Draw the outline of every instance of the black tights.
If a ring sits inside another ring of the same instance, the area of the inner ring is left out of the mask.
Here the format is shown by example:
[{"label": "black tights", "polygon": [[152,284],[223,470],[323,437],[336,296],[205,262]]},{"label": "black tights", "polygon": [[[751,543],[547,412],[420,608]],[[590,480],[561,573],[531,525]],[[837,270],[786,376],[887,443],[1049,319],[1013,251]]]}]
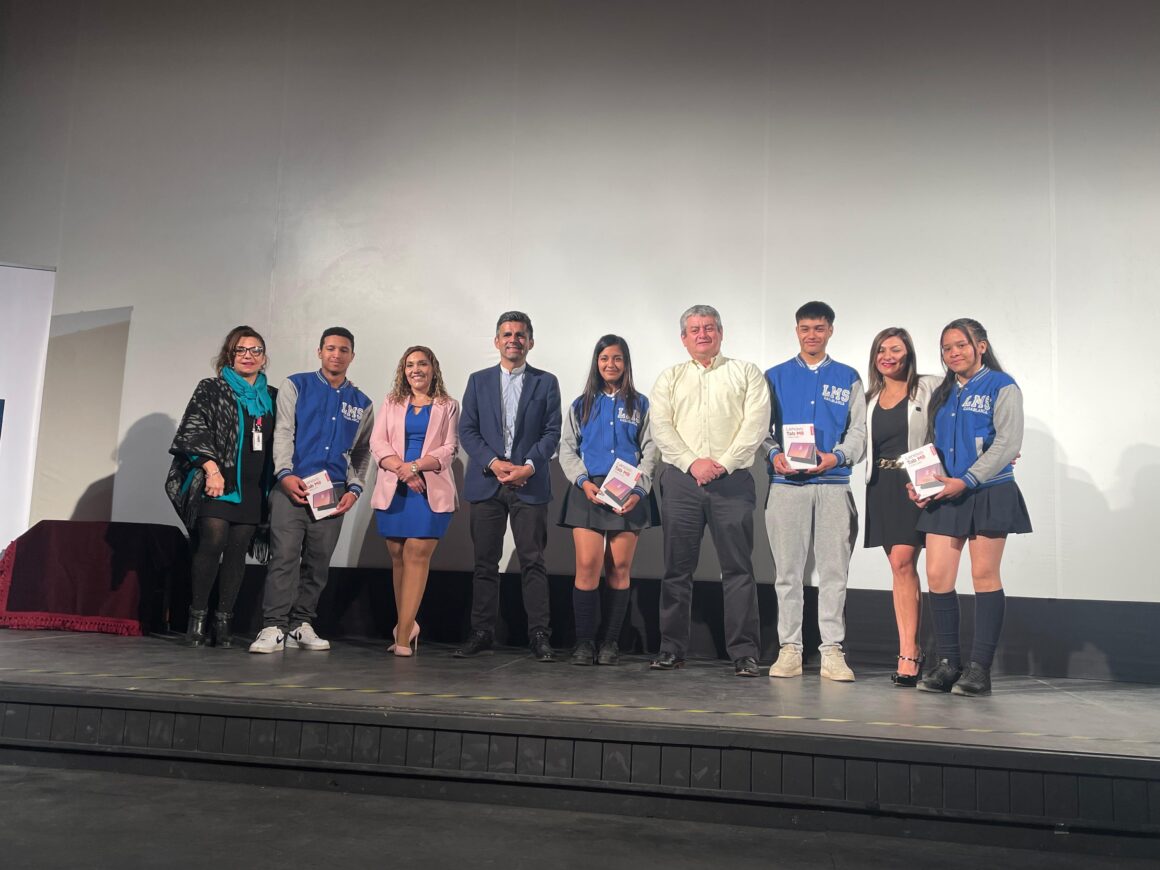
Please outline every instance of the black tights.
[{"label": "black tights", "polygon": [[231,613],[243,580],[246,554],[255,530],[255,525],[235,524],[223,519],[202,516],[198,521],[196,545],[192,560],[192,593],[191,608],[195,610],[206,610],[215,578],[220,577],[218,612]]}]

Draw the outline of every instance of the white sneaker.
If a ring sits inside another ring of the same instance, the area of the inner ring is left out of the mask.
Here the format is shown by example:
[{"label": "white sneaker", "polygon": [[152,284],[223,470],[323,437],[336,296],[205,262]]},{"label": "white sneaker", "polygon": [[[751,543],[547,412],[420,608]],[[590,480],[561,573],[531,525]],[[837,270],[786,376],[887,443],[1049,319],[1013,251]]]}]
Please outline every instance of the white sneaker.
[{"label": "white sneaker", "polygon": [[319,637],[309,623],[303,623],[286,635],[286,647],[291,648],[299,648],[312,651],[325,651],[331,648],[330,642]]},{"label": "white sneaker", "polygon": [[802,672],[802,653],[801,649],[791,644],[781,646],[776,662],[770,667],[769,676],[787,678],[800,676]]},{"label": "white sneaker", "polygon": [[249,647],[249,653],[272,653],[283,650],[285,635],[277,626],[269,626],[262,629],[256,639]]},{"label": "white sneaker", "polygon": [[822,677],[835,681],[844,682],[855,682],[855,675],[846,662],[843,651],[835,646],[823,650],[820,672]]}]

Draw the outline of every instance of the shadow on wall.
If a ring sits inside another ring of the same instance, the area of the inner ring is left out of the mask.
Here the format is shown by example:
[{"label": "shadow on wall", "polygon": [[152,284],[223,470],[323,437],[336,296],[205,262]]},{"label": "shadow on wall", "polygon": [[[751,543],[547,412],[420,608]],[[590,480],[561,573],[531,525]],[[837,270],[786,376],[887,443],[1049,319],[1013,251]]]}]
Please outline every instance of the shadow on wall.
[{"label": "shadow on wall", "polygon": [[[1136,681],[1160,681],[1160,655],[1154,644],[1154,605],[1130,601],[1100,600],[1100,591],[1113,589],[1122,579],[1109,571],[1130,561],[1139,562],[1133,570],[1154,571],[1144,556],[1134,560],[1124,554],[1144,553],[1144,543],[1154,536],[1160,486],[1160,447],[1145,444],[1125,447],[1111,489],[1126,495],[1124,507],[1114,511],[1101,491],[1084,472],[1071,465],[1057,443],[1046,432],[1029,430],[1025,436],[1023,453],[1055,458],[1062,469],[1056,503],[1059,511],[1060,551],[1058,570],[1062,579],[1078,578],[1090,597],[1084,600],[1019,598],[1019,577],[1004,575],[1004,585],[1009,596],[1006,621],[998,655],[1001,670],[1010,673]],[[968,643],[973,631],[973,606],[963,606],[963,638]],[[1029,504],[1033,525],[1042,528],[1048,519],[1037,519],[1035,502]],[[960,590],[970,590],[969,577],[959,584]],[[1127,580],[1137,588],[1142,580],[1134,577]],[[1008,546],[1018,546],[1018,536],[1013,536]]]},{"label": "shadow on wall", "polygon": [[[79,498],[69,520],[108,519],[111,513],[112,497],[116,479],[124,468],[136,469],[141,466],[160,468],[159,473],[155,475],[157,492],[162,492],[170,460],[168,450],[176,431],[177,422],[166,414],[154,413],[142,418],[130,426],[112,458],[117,461],[117,471],[112,475],[99,479],[88,486]],[[157,522],[172,524],[170,520],[176,520],[176,514],[171,511],[166,516],[156,518]]]}]

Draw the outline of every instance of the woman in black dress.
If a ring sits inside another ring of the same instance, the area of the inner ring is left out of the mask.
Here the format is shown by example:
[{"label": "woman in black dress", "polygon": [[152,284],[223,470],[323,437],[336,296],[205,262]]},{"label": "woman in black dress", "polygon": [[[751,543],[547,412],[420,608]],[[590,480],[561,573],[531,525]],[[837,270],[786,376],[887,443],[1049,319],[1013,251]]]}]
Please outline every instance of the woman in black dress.
[{"label": "woman in black dress", "polygon": [[918,642],[921,605],[921,592],[917,564],[924,538],[915,528],[920,511],[910,499],[906,487],[909,476],[898,460],[901,455],[928,443],[927,408],[931,393],[941,380],[936,376],[918,376],[913,341],[905,329],[893,327],[882,330],[874,339],[870,350],[867,396],[867,434],[871,452],[867,473],[864,547],[883,547],[892,571],[894,608],[899,636],[898,668],[891,678],[896,687],[915,688],[922,674],[923,658]]},{"label": "woman in black dress", "polygon": [[272,478],[272,448],[276,390],[268,386],[263,372],[267,363],[264,338],[250,326],[236,326],[227,336],[214,363],[219,376],[201,380],[191,398],[169,452],[174,456],[165,488],[190,533],[193,546],[191,607],[184,644],[193,648],[206,645],[209,598],[216,578],[219,582],[218,603],[213,626],[213,643],[219,647],[230,647],[232,610],[243,580],[246,555],[265,516],[266,498]]}]

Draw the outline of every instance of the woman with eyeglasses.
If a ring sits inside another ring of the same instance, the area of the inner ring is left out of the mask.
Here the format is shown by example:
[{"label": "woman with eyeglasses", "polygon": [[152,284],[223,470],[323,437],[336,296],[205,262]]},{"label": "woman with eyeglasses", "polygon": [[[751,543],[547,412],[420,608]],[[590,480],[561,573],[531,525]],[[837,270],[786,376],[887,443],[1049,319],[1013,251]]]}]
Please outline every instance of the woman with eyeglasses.
[{"label": "woman with eyeglasses", "polygon": [[213,364],[218,377],[204,379],[196,386],[169,451],[174,457],[166,483],[166,491],[189,532],[193,548],[191,605],[184,646],[201,647],[207,643],[209,602],[214,583],[218,580],[218,602],[212,630],[212,643],[221,648],[230,648],[232,611],[243,580],[247,552],[254,545],[255,555],[262,556],[256,533],[266,519],[266,499],[273,476],[271,453],[277,390],[267,384],[264,372],[267,362],[264,339],[254,328],[241,324],[228,333]]}]

